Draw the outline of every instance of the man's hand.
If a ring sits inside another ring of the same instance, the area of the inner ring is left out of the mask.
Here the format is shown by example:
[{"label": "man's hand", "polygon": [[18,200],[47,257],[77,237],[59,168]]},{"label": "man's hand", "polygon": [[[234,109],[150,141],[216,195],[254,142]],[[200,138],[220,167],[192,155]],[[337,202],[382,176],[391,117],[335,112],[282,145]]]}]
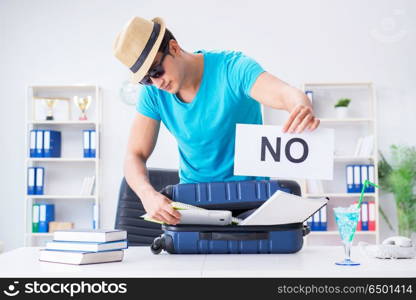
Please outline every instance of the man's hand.
[{"label": "man's hand", "polygon": [[310,106],[303,104],[297,104],[291,112],[289,117],[283,127],[283,132],[296,133],[300,133],[307,129],[311,131],[315,130],[320,124],[320,120],[314,116],[312,108]]},{"label": "man's hand", "polygon": [[142,200],[143,205],[149,217],[162,222],[169,224],[175,225],[179,223],[181,217],[180,213],[171,206],[171,200],[160,193],[155,191],[150,191],[145,194]]}]

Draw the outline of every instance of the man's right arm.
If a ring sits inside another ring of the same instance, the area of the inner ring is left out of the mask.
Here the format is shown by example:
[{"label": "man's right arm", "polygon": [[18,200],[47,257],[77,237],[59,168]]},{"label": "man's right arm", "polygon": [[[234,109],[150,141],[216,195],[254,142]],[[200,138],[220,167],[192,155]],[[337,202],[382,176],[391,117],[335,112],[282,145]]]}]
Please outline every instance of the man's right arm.
[{"label": "man's right arm", "polygon": [[160,121],[155,120],[139,113],[137,113],[133,122],[130,132],[124,164],[124,175],[128,184],[141,200],[145,209],[149,216],[157,220],[170,224],[177,224],[180,219],[180,214],[174,209],[170,205],[171,200],[155,190],[150,183],[147,173],[146,163],[152,152],[156,144],[157,139],[160,126]]}]

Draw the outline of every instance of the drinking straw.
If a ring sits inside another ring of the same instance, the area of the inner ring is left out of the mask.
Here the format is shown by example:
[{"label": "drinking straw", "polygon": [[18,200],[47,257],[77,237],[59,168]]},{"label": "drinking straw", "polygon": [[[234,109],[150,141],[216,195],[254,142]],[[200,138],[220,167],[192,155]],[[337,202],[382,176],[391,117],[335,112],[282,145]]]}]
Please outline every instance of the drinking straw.
[{"label": "drinking straw", "polygon": [[365,189],[369,186],[370,186],[370,185],[378,188],[380,187],[376,184],[366,179],[363,185],[360,196],[359,201],[357,207],[359,210],[363,199]]}]

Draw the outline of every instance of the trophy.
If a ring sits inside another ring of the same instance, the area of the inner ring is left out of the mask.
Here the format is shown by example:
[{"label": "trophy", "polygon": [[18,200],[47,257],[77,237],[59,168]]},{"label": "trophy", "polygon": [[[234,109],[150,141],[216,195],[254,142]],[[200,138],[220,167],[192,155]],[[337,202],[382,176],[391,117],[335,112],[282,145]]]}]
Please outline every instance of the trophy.
[{"label": "trophy", "polygon": [[76,105],[81,111],[81,115],[79,118],[79,120],[87,120],[86,111],[90,105],[92,101],[92,97],[90,96],[83,97],[75,96],[74,95],[73,99]]},{"label": "trophy", "polygon": [[56,100],[57,99],[49,98],[44,98],[43,101],[44,105],[47,107],[47,111],[46,120],[50,121],[54,120],[53,113],[53,107],[55,106]]}]

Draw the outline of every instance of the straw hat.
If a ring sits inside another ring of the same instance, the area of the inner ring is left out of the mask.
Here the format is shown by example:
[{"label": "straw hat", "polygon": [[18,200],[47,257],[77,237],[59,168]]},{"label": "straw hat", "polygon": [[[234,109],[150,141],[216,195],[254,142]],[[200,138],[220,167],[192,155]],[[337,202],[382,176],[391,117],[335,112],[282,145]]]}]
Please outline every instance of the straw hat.
[{"label": "straw hat", "polygon": [[122,31],[117,36],[113,44],[113,53],[118,59],[132,71],[131,82],[138,83],[146,75],[152,64],[163,39],[166,28],[164,21],[160,18],[155,18],[151,21],[138,17],[133,17],[124,27]]}]

